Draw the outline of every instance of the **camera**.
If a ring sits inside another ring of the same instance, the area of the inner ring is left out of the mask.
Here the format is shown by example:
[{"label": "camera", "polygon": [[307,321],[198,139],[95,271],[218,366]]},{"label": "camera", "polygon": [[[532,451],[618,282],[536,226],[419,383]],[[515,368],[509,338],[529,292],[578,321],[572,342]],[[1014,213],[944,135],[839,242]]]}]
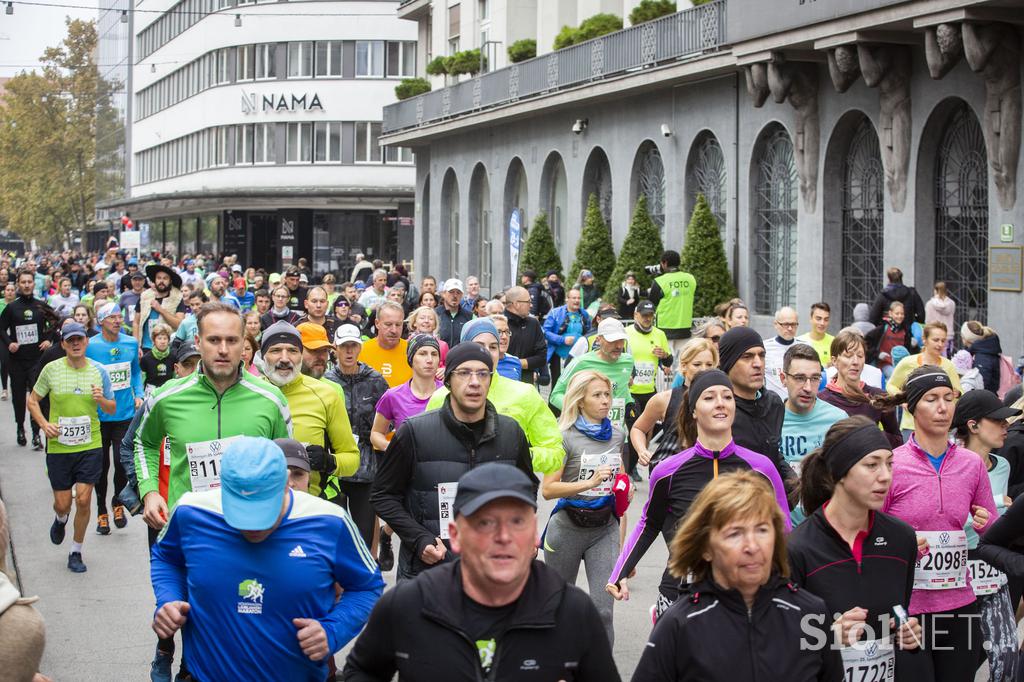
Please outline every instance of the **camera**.
[{"label": "camera", "polygon": [[644,271],[648,274],[656,276],[662,274],[662,268],[660,264],[656,264],[654,265],[648,265],[644,266]]},{"label": "camera", "polygon": [[672,137],[672,132],[670,128],[667,124],[661,124],[660,128],[662,136],[667,137]]}]

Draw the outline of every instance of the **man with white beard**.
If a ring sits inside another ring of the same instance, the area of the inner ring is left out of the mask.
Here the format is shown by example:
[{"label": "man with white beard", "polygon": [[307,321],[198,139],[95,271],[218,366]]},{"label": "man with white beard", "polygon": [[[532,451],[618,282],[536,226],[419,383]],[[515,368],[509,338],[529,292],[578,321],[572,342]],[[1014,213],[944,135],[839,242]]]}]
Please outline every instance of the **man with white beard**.
[{"label": "man with white beard", "polygon": [[350,476],[356,472],[360,460],[344,401],[339,391],[327,383],[301,373],[303,344],[301,335],[295,327],[285,322],[276,322],[263,331],[261,352],[264,362],[264,372],[268,380],[280,389],[288,403],[292,418],[294,439],[307,444],[311,470],[309,492],[331,500],[339,495],[335,477]]}]

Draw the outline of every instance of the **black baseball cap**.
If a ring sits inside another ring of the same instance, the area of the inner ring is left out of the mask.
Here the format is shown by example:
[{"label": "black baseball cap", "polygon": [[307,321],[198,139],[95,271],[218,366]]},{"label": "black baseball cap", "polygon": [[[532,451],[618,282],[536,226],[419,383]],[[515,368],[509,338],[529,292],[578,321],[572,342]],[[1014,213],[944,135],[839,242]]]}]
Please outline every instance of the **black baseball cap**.
[{"label": "black baseball cap", "polygon": [[186,360],[194,356],[199,356],[200,354],[193,341],[186,341],[179,346],[175,352],[174,361],[180,364]]},{"label": "black baseball cap", "polygon": [[958,401],[955,410],[953,421],[953,426],[965,426],[968,421],[986,418],[997,420],[1002,420],[1021,415],[1021,410],[1005,406],[995,394],[987,390],[981,389],[975,389],[966,392]]},{"label": "black baseball cap", "polygon": [[535,486],[528,476],[513,465],[494,462],[482,465],[472,469],[459,479],[457,491],[453,506],[454,515],[470,516],[487,504],[495,500],[509,498],[521,501],[537,509]]},{"label": "black baseball cap", "polygon": [[309,457],[306,448],[298,440],[287,438],[281,438],[273,440],[281,449],[285,455],[286,465],[289,467],[296,467],[307,472],[311,471]]},{"label": "black baseball cap", "polygon": [[651,301],[647,300],[641,300],[637,305],[635,309],[637,313],[644,314],[653,314],[655,311],[655,306]]}]

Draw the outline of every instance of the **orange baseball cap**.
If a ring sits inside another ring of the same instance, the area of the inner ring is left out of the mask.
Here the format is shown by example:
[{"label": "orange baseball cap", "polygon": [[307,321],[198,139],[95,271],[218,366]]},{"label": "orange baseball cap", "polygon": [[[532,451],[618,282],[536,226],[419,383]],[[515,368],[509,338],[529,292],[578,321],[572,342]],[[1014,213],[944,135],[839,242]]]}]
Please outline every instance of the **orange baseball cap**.
[{"label": "orange baseball cap", "polygon": [[312,350],[317,350],[326,347],[332,347],[327,335],[326,329],[321,325],[309,322],[305,322],[296,326],[301,336],[303,347]]}]

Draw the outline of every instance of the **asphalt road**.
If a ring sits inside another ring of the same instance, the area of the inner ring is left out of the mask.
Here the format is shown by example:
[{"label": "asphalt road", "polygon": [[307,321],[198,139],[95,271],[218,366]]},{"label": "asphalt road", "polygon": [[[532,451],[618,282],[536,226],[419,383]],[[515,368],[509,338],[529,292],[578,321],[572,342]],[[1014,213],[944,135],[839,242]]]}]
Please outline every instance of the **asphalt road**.
[{"label": "asphalt road", "polygon": [[[57,682],[92,682],[98,680],[147,680],[156,638],[150,627],[154,601],[149,582],[146,530],[140,518],[133,518],[124,530],[113,529],[110,536],[97,536],[92,523],[83,546],[83,557],[89,569],[84,575],[68,572],[66,562],[71,535],[70,523],[64,546],[56,547],[49,542],[48,531],[52,518],[52,496],[44,470],[45,454],[16,445],[11,402],[0,402],[0,493],[8,509],[16,562],[24,594],[40,596],[37,606],[47,621],[47,643],[41,670]],[[648,609],[656,597],[656,588],[668,555],[663,543],[657,542],[650,550],[631,585],[632,598],[615,606],[615,658],[621,675],[629,680],[651,629]],[[646,482],[641,484],[627,517],[631,526],[636,523],[647,494]],[[541,501],[540,518],[545,521],[553,504]],[[578,585],[586,591],[585,571],[581,569]],[[389,586],[394,582],[394,571],[385,576]],[[343,664],[345,649],[337,655],[338,662]]]}]

